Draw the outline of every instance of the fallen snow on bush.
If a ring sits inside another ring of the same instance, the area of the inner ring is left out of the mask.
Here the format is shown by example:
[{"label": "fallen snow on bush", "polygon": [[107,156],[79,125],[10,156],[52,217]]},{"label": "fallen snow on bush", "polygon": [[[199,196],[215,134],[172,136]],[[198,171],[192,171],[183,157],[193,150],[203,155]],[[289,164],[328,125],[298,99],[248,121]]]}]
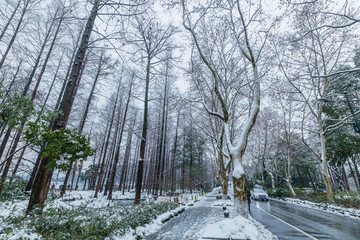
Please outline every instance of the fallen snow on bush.
[{"label": "fallen snow on bush", "polygon": [[[30,240],[41,239],[45,236],[54,239],[95,239],[101,239],[123,235],[127,232],[132,232],[137,227],[149,223],[159,215],[167,218],[176,212],[168,211],[175,208],[176,204],[170,202],[168,197],[160,200],[162,201],[146,201],[138,207],[131,204],[122,205],[119,201],[110,201],[102,196],[96,199],[92,198],[94,191],[91,192],[73,192],[67,196],[67,199],[59,199],[46,201],[45,207],[42,216],[38,217],[28,217],[24,218],[28,200],[14,202],[10,201],[0,202],[0,239],[28,239]],[[131,235],[133,240],[136,237]]]}]

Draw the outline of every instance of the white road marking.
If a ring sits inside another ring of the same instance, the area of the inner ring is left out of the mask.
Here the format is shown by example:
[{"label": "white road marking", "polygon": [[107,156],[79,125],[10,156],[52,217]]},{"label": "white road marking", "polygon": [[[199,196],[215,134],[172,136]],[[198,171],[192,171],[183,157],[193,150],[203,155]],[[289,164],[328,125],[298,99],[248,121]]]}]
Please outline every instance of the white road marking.
[{"label": "white road marking", "polygon": [[257,208],[266,213],[277,219],[282,222],[286,224],[300,232],[310,238],[314,240],[319,240],[319,239],[302,230],[291,224],[285,221],[270,213],[264,210],[258,206],[256,206]]}]

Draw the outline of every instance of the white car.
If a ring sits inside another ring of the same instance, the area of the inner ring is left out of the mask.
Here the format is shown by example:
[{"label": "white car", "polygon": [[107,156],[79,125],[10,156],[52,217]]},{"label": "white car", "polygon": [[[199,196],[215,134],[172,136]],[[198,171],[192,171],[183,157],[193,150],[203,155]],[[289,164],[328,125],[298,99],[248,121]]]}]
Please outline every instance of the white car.
[{"label": "white car", "polygon": [[254,188],[256,189],[251,190],[250,193],[251,199],[265,201],[269,201],[269,198],[267,193],[262,189]]}]

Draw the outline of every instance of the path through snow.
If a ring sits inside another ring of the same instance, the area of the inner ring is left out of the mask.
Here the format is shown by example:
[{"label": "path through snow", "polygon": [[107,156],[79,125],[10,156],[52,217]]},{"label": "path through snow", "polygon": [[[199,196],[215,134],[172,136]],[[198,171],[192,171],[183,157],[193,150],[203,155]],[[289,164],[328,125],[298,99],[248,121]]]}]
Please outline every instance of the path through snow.
[{"label": "path through snow", "polygon": [[[176,240],[215,239],[260,239],[258,240],[264,239],[269,240],[277,238],[267,230],[258,222],[251,218],[248,220],[239,216],[235,217],[232,206],[233,204],[231,200],[224,201],[215,199],[219,189],[215,189],[214,191],[206,195],[206,197],[195,204],[186,208],[185,212],[166,223],[156,232],[147,236],[146,240]],[[225,202],[230,213],[230,218],[224,218],[223,210],[222,207]]]}]

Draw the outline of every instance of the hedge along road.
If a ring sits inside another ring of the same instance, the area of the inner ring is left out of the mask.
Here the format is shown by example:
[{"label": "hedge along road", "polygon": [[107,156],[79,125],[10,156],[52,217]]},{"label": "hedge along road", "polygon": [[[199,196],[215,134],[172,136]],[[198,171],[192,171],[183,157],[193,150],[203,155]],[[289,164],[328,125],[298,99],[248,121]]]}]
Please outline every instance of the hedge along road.
[{"label": "hedge along road", "polygon": [[252,200],[251,207],[251,211],[253,218],[267,227],[267,229],[277,236],[280,240],[285,239],[289,239],[293,240],[298,239],[331,239],[352,240],[356,240],[360,239],[360,220],[330,213],[319,210],[304,207],[284,202],[275,201],[263,202]]}]

